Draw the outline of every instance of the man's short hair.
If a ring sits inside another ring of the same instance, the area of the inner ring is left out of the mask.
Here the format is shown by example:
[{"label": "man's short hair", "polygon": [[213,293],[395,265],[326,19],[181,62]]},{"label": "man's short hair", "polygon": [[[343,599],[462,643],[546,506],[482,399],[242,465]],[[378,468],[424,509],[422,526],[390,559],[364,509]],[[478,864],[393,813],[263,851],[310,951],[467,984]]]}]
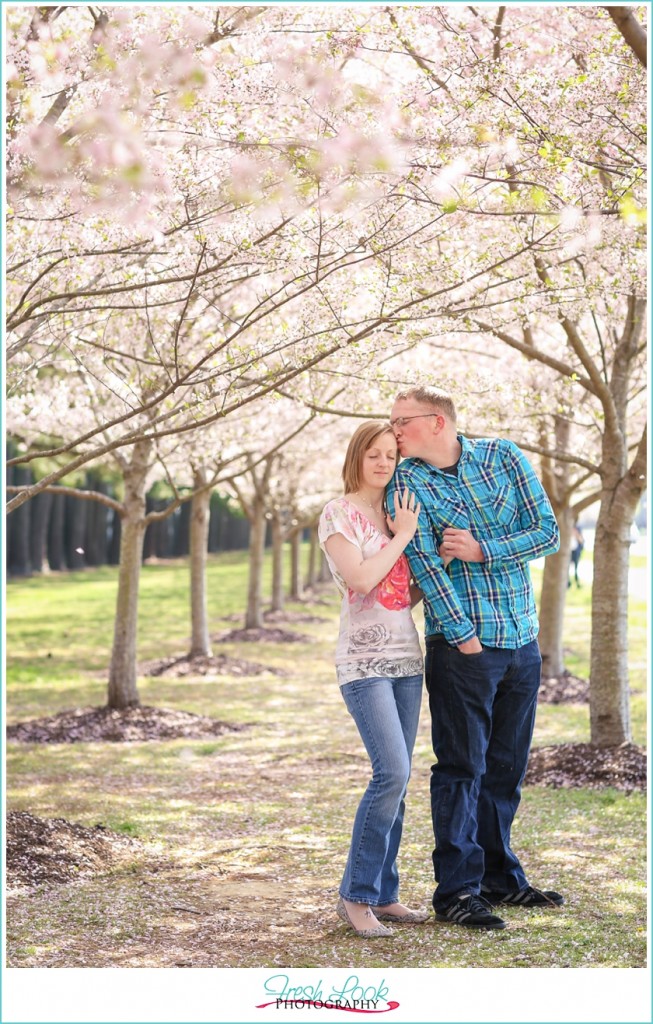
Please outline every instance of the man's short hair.
[{"label": "man's short hair", "polygon": [[400,392],[395,396],[395,400],[404,400],[411,399],[431,406],[435,408],[449,419],[455,424],[456,422],[456,409],[452,398],[448,393],[431,386],[423,385],[411,387]]}]

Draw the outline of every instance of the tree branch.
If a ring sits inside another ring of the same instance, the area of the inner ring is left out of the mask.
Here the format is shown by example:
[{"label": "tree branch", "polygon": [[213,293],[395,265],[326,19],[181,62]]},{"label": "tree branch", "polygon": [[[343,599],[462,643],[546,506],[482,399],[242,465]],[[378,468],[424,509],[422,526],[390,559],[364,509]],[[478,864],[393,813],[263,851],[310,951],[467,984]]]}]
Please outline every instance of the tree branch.
[{"label": "tree branch", "polygon": [[527,451],[560,461],[580,466],[597,475],[601,476],[601,467],[577,456],[554,450],[549,449],[520,440],[519,447]]},{"label": "tree branch", "polygon": [[571,377],[575,374],[577,382],[593,394],[597,393],[592,381],[587,377],[578,375],[574,367],[557,359],[538,349],[533,345],[529,345],[521,342],[504,331],[478,320],[474,320],[475,325],[481,330],[494,334],[498,338],[527,357],[548,366],[564,376]]},{"label": "tree branch", "polygon": [[448,94],[451,95],[450,91],[447,85],[443,80],[439,78],[434,69],[420,56],[407,39],[403,36],[395,15],[393,9],[388,7],[385,10],[400,42],[407,52],[418,66],[441,88]]},{"label": "tree branch", "polygon": [[502,26],[503,21],[506,11],[506,6],[500,6],[498,10],[497,17],[492,32],[494,42],[493,43],[493,60],[499,60],[501,55],[501,48]]},{"label": "tree branch", "polygon": [[[107,495],[100,492],[70,487],[63,485],[49,485],[40,490],[54,494],[62,494],[96,502],[104,505],[114,510],[121,516],[125,514],[125,508],[123,504]],[[6,488],[7,493],[19,493],[27,489],[32,485],[7,485]]]},{"label": "tree branch", "polygon": [[643,66],[647,68],[647,32],[636,18],[633,8],[625,6],[603,6],[608,13],[627,44]]}]

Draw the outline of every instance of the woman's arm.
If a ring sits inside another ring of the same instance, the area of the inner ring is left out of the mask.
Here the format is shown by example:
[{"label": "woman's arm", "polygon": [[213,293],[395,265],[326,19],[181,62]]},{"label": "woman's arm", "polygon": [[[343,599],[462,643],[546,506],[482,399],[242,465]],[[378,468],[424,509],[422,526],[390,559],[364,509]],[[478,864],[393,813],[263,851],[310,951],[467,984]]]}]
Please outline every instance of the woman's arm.
[{"label": "woman's arm", "polygon": [[408,508],[411,497],[406,489],[400,502],[395,494],[395,517],[394,521],[395,535],[379,552],[367,559],[363,559],[360,549],[340,534],[334,534],[326,540],[325,546],[338,571],[350,588],[356,592],[364,595],[370,592],[392,569],[406,546],[412,538],[416,530],[420,505],[414,509]]}]

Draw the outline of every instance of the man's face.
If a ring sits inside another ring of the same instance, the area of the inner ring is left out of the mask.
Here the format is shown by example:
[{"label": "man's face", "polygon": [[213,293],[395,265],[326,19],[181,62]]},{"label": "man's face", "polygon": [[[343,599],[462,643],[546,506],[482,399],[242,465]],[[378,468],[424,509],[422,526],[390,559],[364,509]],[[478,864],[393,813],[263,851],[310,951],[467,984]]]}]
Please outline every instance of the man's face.
[{"label": "man's face", "polygon": [[404,457],[425,457],[432,449],[435,437],[445,418],[435,410],[433,406],[410,399],[397,399],[393,405],[390,419],[397,442],[400,455]]}]

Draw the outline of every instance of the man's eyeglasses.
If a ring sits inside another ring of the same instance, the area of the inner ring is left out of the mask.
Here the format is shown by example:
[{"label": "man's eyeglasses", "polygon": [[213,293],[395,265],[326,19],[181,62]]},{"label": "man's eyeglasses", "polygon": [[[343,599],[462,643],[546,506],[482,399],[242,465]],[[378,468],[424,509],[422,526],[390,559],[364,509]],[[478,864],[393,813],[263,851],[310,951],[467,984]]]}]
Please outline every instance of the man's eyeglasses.
[{"label": "man's eyeglasses", "polygon": [[390,420],[390,426],[393,428],[397,427],[401,428],[407,424],[411,420],[418,418],[426,418],[441,415],[437,413],[431,414],[418,414],[413,416],[403,417],[398,417],[393,420]]}]

